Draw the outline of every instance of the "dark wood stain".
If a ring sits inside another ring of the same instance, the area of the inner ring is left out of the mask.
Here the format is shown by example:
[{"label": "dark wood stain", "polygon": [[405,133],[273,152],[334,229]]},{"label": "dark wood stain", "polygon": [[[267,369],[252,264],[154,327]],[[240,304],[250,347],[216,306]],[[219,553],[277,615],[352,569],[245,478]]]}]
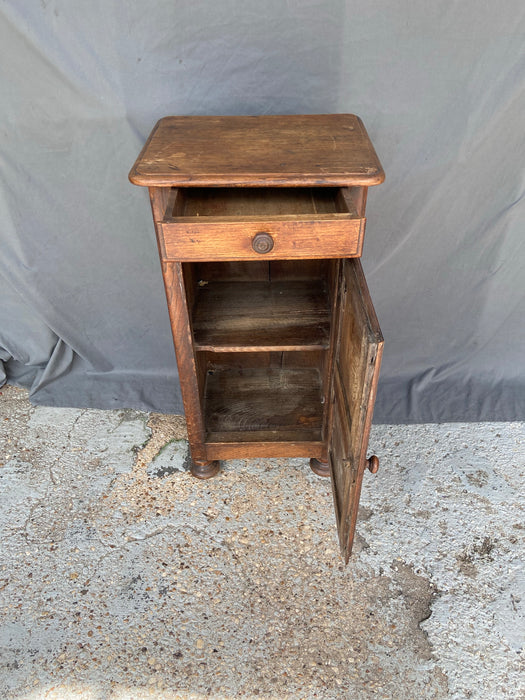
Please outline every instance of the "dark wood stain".
[{"label": "dark wood stain", "polygon": [[341,549],[346,562],[350,556],[354,534],[363,473],[367,465],[366,454],[383,346],[383,339],[367,287],[360,260],[347,260],[341,265],[338,338],[334,356],[332,391],[331,400],[334,406],[329,441],[329,456],[331,464],[334,501],[338,526]]},{"label": "dark wood stain", "polygon": [[349,561],[364,470],[377,471],[378,459],[366,455],[383,342],[359,259],[362,250],[368,187],[382,182],[385,176],[362,123],[355,115],[294,115],[250,117],[166,117],[157,124],[130,173],[130,180],[149,189],[187,421],[194,477],[206,479],[218,473],[218,460],[257,457],[309,457],[315,473],[331,476],[335,512],[342,556]]},{"label": "dark wood stain", "polygon": [[130,181],[137,185],[162,187],[169,186],[265,186],[304,187],[322,185],[344,186],[353,185],[369,186],[379,184],[384,180],[383,170],[361,120],[357,116],[349,114],[332,115],[194,116],[165,117],[157,123],[130,173]]},{"label": "dark wood stain", "polygon": [[234,351],[319,349],[328,347],[329,337],[329,309],[326,285],[320,280],[264,281],[225,281],[201,281],[202,286],[198,288],[193,315],[194,344],[198,350]]}]

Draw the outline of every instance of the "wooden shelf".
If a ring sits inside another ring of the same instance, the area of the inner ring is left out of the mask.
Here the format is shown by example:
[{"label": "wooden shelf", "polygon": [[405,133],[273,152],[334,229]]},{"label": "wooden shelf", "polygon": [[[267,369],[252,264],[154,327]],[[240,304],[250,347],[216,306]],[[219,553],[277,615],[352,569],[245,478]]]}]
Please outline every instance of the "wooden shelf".
[{"label": "wooden shelf", "polygon": [[329,347],[330,315],[328,296],[325,282],[321,280],[288,280],[284,281],[220,281],[200,282],[192,319],[195,346],[199,350],[238,352],[269,350],[315,350]]},{"label": "wooden shelf", "polygon": [[204,397],[204,411],[207,430],[206,442],[288,442],[321,441],[323,409],[321,398],[321,377],[318,368],[233,368],[228,366],[208,371]]}]

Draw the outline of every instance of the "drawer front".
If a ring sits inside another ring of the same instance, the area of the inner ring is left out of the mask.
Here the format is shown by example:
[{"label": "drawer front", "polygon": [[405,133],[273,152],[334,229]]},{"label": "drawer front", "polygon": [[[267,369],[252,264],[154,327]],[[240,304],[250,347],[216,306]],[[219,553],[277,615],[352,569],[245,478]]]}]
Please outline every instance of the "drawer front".
[{"label": "drawer front", "polygon": [[309,219],[303,216],[283,216],[279,218],[259,219],[251,216],[243,220],[223,220],[205,221],[201,218],[183,217],[179,220],[159,223],[162,256],[167,260],[187,261],[226,260],[296,259],[307,258],[335,258],[356,257],[361,255],[365,222],[365,218],[355,219],[340,217],[336,214],[332,217]]}]

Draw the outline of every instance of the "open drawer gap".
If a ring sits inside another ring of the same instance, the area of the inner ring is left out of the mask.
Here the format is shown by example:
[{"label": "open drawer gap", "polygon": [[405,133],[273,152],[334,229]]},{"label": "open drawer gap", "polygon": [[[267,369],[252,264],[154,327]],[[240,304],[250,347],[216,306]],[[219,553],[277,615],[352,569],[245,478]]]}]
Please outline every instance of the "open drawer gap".
[{"label": "open drawer gap", "polygon": [[336,188],[325,187],[321,188],[185,188],[173,189],[167,205],[165,220],[199,217],[265,217],[301,216],[310,217],[338,216],[338,218],[359,218],[358,208],[352,192],[352,188]]}]

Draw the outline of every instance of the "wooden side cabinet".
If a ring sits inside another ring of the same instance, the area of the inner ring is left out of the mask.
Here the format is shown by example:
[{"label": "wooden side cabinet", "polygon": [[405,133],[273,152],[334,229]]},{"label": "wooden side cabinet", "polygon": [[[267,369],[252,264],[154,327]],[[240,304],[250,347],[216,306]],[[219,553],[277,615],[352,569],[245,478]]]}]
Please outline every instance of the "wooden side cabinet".
[{"label": "wooden side cabinet", "polygon": [[361,121],[356,115],[271,116],[167,117],[158,122],[129,174],[132,183],[149,188],[186,416],[194,476],[204,479],[216,475],[220,460],[257,457],[308,457],[315,473],[331,478],[341,551],[346,562],[350,556],[364,469],[377,472],[378,458],[366,456],[383,341],[359,259],[363,245],[367,188],[381,183],[385,175]]}]

